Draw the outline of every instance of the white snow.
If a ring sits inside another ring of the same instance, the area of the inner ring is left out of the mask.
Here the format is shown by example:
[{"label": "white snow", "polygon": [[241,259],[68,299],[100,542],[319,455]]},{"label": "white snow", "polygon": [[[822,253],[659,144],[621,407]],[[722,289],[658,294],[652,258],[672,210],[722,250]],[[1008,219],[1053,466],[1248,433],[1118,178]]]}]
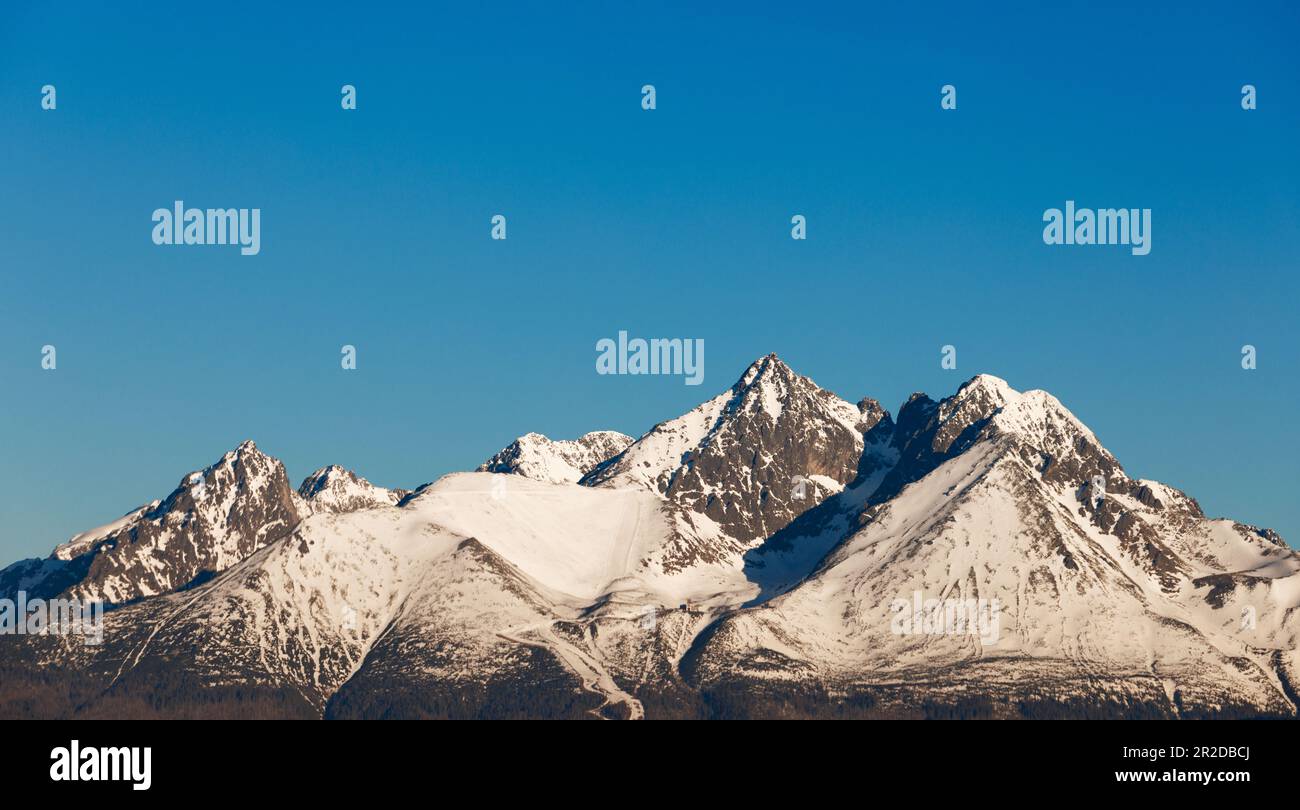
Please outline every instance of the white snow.
[{"label": "white snow", "polygon": [[479,472],[509,472],[537,480],[555,483],[576,482],[599,463],[621,451],[632,442],[632,438],[615,431],[592,431],[574,440],[553,440],[536,432],[523,435],[478,468]]},{"label": "white snow", "polygon": [[76,534],[66,542],[56,547],[53,553],[56,558],[63,560],[70,560],[83,553],[98,541],[117,532],[137,519],[144,513],[157,506],[160,502],[156,500],[148,504],[138,507],[117,520],[89,530]]}]

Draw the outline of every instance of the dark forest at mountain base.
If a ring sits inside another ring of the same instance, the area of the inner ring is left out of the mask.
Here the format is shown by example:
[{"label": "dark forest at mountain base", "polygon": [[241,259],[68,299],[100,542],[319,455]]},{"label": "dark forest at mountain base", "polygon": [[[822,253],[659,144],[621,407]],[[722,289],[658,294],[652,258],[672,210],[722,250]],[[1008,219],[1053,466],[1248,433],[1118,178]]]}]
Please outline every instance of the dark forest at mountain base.
[{"label": "dark forest at mountain base", "polygon": [[[242,685],[214,687],[167,666],[140,668],[131,679],[109,684],[76,672],[8,666],[0,669],[0,683],[6,684],[0,704],[0,719],[472,719],[625,719],[625,706],[604,703],[599,695],[581,688],[576,678],[548,656],[539,654],[526,678],[496,679],[483,683],[369,679],[342,687],[321,712],[291,689]],[[699,691],[680,681],[673,685],[654,684],[633,692],[644,708],[647,719],[849,719],[882,720],[1019,719],[1042,720],[1069,719],[1294,719],[1288,714],[1263,712],[1247,704],[1226,704],[1214,709],[1198,706],[1175,706],[1162,697],[1070,691],[1069,685],[1020,690],[1017,694],[973,693],[955,697],[949,689],[865,685],[831,691],[822,685],[749,681],[711,685]]]}]

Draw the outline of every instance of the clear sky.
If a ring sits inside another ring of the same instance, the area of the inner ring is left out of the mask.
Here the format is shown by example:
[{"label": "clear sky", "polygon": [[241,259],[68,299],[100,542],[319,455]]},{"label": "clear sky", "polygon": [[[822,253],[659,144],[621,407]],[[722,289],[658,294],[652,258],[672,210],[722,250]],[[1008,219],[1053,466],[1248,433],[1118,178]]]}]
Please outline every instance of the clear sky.
[{"label": "clear sky", "polygon": [[[1184,488],[1211,514],[1274,527],[1300,544],[1300,329],[1296,324],[1300,263],[1300,13],[1292,3],[1223,3],[1214,10],[1090,3],[954,4],[570,4],[314,4],[308,14],[259,3],[7,5],[0,29],[0,562],[48,553],[54,544],[158,496],[247,437],[285,461],[295,483],[317,466],[338,462],[383,485],[409,487],[477,464],[523,431],[563,438],[606,427],[637,435],[729,386],[751,360],[770,351],[844,398],[877,397],[892,412],[915,389],[939,398],[979,371],[1054,393],[1098,434],[1132,474]],[[261,208],[261,255],[244,258],[235,247],[154,246],[151,213],[180,199],[197,206]],[[1042,244],[1042,211],[1070,199],[1082,206],[1152,208],[1152,251]],[[623,329],[635,336],[704,338],[706,378],[695,388],[672,376],[597,376],[595,342]],[[790,217],[808,216],[808,240],[790,239]],[[958,110],[940,110],[941,85],[956,85]],[[340,369],[341,345],[357,346],[358,370]],[[491,241],[489,219],[507,215],[508,239]],[[340,86],[357,87],[358,110],[340,109]],[[1258,110],[1240,109],[1244,83],[1258,87]],[[942,345],[957,346],[958,370],[940,369]],[[58,370],[40,369],[43,345],[57,346]],[[40,109],[42,85],[57,87],[57,110]],[[1240,368],[1245,343],[1258,347],[1258,369]],[[657,110],[641,110],[641,88],[656,86]]]}]

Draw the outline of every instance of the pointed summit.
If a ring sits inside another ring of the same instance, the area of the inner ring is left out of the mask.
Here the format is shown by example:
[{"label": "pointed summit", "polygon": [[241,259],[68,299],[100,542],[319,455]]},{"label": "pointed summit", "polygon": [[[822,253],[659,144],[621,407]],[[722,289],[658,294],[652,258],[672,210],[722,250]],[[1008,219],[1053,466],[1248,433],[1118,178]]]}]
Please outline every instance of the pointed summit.
[{"label": "pointed summit", "polygon": [[580,481],[587,486],[647,488],[663,496],[677,516],[680,535],[674,554],[662,562],[669,571],[698,562],[721,563],[788,524],[794,517],[840,489],[855,477],[863,449],[863,433],[888,415],[873,401],[862,410],[794,372],[773,353],[754,361],[730,389],[677,418],[660,424]]},{"label": "pointed summit", "polygon": [[956,396],[961,397],[964,393],[978,390],[987,392],[994,396],[1009,397],[1017,393],[1004,379],[988,373],[979,373],[961,385],[958,390]]},{"label": "pointed summit", "polygon": [[1003,379],[990,374],[978,374],[962,384],[954,394],[936,403],[924,394],[913,394],[901,409],[893,442],[900,458],[872,499],[878,502],[893,497],[907,484],[922,478],[948,460],[965,452],[980,441],[1011,443],[1024,455],[1042,457],[1045,470],[1062,481],[1121,472],[1118,462],[1102,447],[1090,430],[1052,396],[1042,391],[1017,392]]},{"label": "pointed summit", "polygon": [[770,353],[753,361],[747,368],[733,388],[751,385],[758,378],[764,376],[790,378],[797,376],[789,366],[774,353]]},{"label": "pointed summit", "polygon": [[399,490],[391,490],[375,486],[365,479],[338,465],[330,465],[314,472],[305,479],[298,489],[298,494],[313,512],[345,513],[373,507],[395,505],[406,492]]},{"label": "pointed summit", "polygon": [[810,380],[797,374],[775,354],[769,354],[754,361],[731,388],[733,400],[731,407],[736,410],[747,410],[764,413],[774,419],[779,417],[786,403],[802,395],[823,391]]},{"label": "pointed summit", "polygon": [[[282,462],[262,453],[251,440],[246,440],[207,467],[185,474],[170,495],[154,501],[103,527],[79,534],[54,550],[41,579],[74,598],[116,604],[181,588],[200,575],[222,570],[289,532],[306,513],[290,485]],[[43,587],[41,582],[28,581],[29,590]]]}]

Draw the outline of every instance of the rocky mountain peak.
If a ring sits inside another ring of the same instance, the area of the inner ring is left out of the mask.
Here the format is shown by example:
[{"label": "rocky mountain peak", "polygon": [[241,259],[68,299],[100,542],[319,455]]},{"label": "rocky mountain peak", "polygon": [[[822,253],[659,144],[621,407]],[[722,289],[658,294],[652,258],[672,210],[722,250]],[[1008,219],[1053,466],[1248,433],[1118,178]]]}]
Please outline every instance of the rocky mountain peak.
[{"label": "rocky mountain peak", "polygon": [[770,353],[753,361],[747,368],[733,388],[738,388],[752,385],[763,380],[792,380],[798,376],[791,368],[774,353]]},{"label": "rocky mountain peak", "polygon": [[38,581],[28,578],[24,583],[35,592],[63,592],[80,599],[118,603],[175,590],[205,573],[220,571],[289,532],[306,515],[291,486],[282,462],[261,452],[251,440],[243,442],[209,466],[186,474],[169,496],[146,505],[107,525],[79,534],[55,550]]},{"label": "rocky mountain peak", "polygon": [[858,422],[858,426],[864,433],[876,428],[878,424],[892,422],[891,415],[876,399],[865,397],[857,403],[857,408],[860,415]]},{"label": "rocky mountain peak", "polygon": [[900,458],[872,499],[878,502],[893,497],[904,485],[922,478],[945,461],[968,450],[979,440],[999,440],[1014,446],[1027,463],[1043,471],[1048,480],[1077,484],[1097,473],[1107,477],[1120,470],[1118,463],[1105,451],[1090,430],[1051,395],[1043,391],[1016,392],[1003,378],[981,373],[962,384],[954,394],[936,403],[923,393],[913,394],[901,409],[892,442]]},{"label": "rocky mountain peak", "polygon": [[773,353],[753,362],[730,389],[676,419],[661,423],[581,481],[590,486],[643,487],[659,493],[676,508],[681,519],[683,537],[678,558],[666,561],[668,567],[689,565],[694,560],[715,561],[777,531],[802,512],[836,492],[855,477],[863,448],[863,433],[888,415],[873,401],[860,409],[794,372]]}]

